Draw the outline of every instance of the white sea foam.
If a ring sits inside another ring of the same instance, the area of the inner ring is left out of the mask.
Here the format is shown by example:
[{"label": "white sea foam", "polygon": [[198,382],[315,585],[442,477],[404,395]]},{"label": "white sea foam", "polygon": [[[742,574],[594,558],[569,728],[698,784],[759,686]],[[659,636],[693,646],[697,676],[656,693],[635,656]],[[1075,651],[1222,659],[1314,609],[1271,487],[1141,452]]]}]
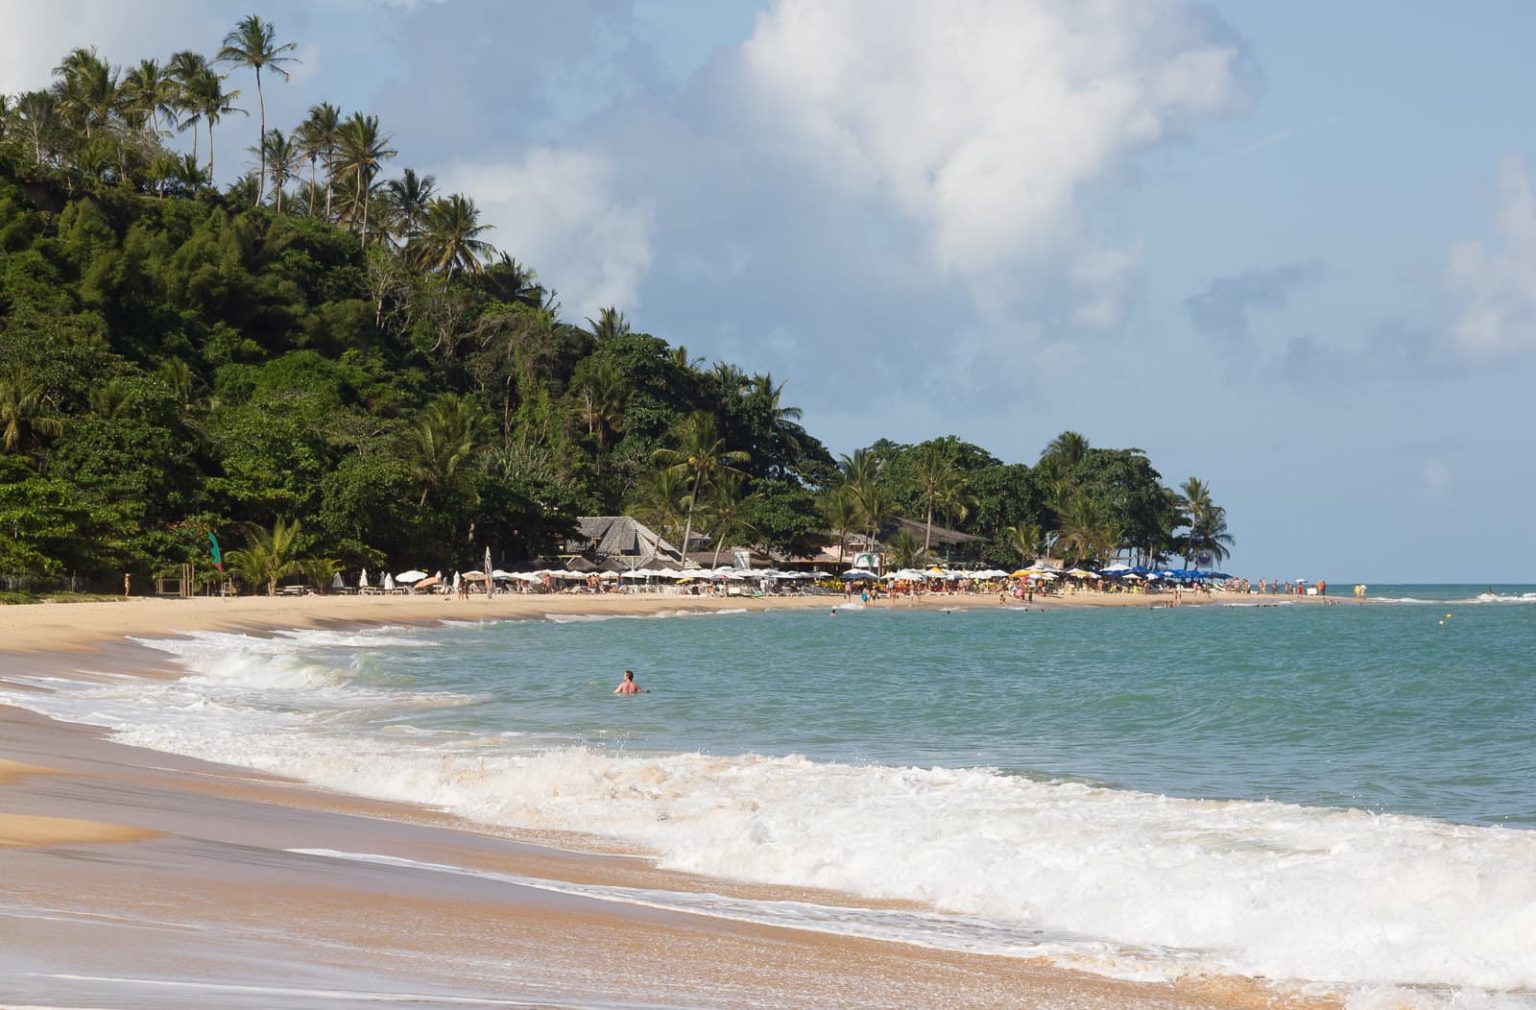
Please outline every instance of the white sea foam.
[{"label": "white sea foam", "polygon": [[[462,704],[463,696],[369,686],[351,671],[306,660],[304,634],[271,639],[208,635],[154,645],[180,657],[191,673],[179,681],[61,685],[54,693],[11,692],[7,700],[67,719],[109,726],[125,742],[289,775],[348,792],[433,806],[493,825],[603,833],[654,853],[664,867],[756,882],[831,888],[869,897],[917,900],[967,926],[960,939],[984,946],[998,938],[977,923],[1043,943],[1031,931],[1048,931],[1051,954],[1081,967],[1138,977],[1218,971],[1346,984],[1364,1001],[1409,984],[1433,1006],[1535,1006],[1518,993],[1536,990],[1536,832],[1456,825],[1420,818],[1257,802],[1195,801],[1000,774],[986,769],[926,769],[816,762],[797,757],[643,754],[563,745],[551,739],[381,732],[361,717],[434,704]],[[821,928],[854,929],[824,912]]]}]

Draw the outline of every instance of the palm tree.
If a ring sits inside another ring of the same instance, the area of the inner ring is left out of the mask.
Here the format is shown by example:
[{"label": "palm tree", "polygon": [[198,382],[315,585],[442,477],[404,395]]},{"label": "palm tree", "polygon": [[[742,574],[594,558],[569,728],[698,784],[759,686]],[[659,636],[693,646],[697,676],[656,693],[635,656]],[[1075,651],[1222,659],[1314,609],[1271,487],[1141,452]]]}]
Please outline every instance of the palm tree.
[{"label": "palm tree", "polygon": [[278,580],[299,570],[302,564],[295,554],[302,524],[297,520],[289,524],[279,517],[271,531],[255,526],[248,527],[248,539],[246,548],[228,552],[226,557],[233,570],[253,585],[266,583],[268,596],[274,596]]},{"label": "palm tree", "polygon": [[43,383],[21,366],[13,366],[0,376],[0,450],[7,454],[21,452],[31,452],[37,448],[44,437],[56,437],[63,432],[63,421],[52,412]]},{"label": "palm tree", "polygon": [[330,220],[333,189],[334,161],[339,141],[340,111],[328,103],[322,103],[310,108],[308,116],[297,132],[296,138],[302,153],[310,167],[309,213],[312,217],[317,206],[316,191],[316,168],[318,160],[324,160],[327,176],[325,208],[326,219]]},{"label": "palm tree", "polygon": [[681,475],[691,476],[693,480],[683,538],[682,549],[685,555],[689,548],[694,514],[702,487],[724,474],[741,474],[733,464],[746,464],[750,458],[744,451],[726,449],[724,440],[718,434],[714,415],[706,411],[696,411],[682,424],[680,449],[662,448],[653,452],[653,460]]},{"label": "palm tree", "polygon": [[247,66],[254,70],[259,102],[259,131],[258,147],[262,154],[257,201],[258,205],[264,197],[267,174],[264,102],[261,80],[262,67],[267,67],[287,81],[289,74],[283,65],[298,60],[281,54],[295,50],[295,43],[276,44],[274,27],[270,21],[264,21],[254,14],[242,18],[226,36],[215,61]]},{"label": "palm tree", "polygon": [[1236,542],[1227,530],[1224,508],[1214,504],[1211,498],[1209,484],[1191,475],[1180,487],[1179,492],[1181,512],[1190,529],[1184,540],[1186,567],[1190,567],[1201,557],[1209,557],[1217,564],[1229,557],[1228,548]]},{"label": "palm tree", "polygon": [[925,535],[922,547],[925,555],[929,552],[935,507],[941,502],[951,507],[964,508],[961,492],[964,477],[938,442],[929,442],[922,445],[917,462],[917,476],[918,488],[926,507]]},{"label": "palm tree", "polygon": [[636,487],[634,495],[626,512],[658,530],[667,538],[675,538],[685,523],[690,508],[689,483],[686,476],[670,468],[660,468],[650,472]]},{"label": "palm tree", "polygon": [[599,343],[611,342],[632,332],[630,325],[622,312],[612,307],[601,308],[597,321],[587,317],[588,330]]},{"label": "palm tree", "polygon": [[361,237],[366,243],[368,231],[368,212],[373,180],[384,160],[395,156],[397,152],[387,146],[389,138],[380,134],[378,117],[354,113],[338,130],[338,146],[341,158],[340,173],[342,177],[350,177],[354,184],[352,215],[355,221],[357,208],[361,204]]},{"label": "palm tree", "polygon": [[53,72],[62,78],[55,87],[61,110],[67,120],[88,138],[94,130],[105,130],[124,102],[116,71],[98,56],[95,48],[76,48],[69,53]]},{"label": "palm tree", "polygon": [[195,103],[199,111],[200,117],[207,127],[209,139],[209,154],[207,172],[210,182],[214,181],[215,169],[215,159],[213,129],[223,116],[235,112],[247,114],[245,110],[235,106],[233,102],[241,96],[238,90],[224,92],[223,87],[224,77],[211,69],[205,69],[191,83],[189,99]]},{"label": "palm tree", "polygon": [[1047,461],[1058,461],[1068,469],[1075,468],[1083,461],[1091,447],[1088,439],[1079,433],[1071,431],[1064,431],[1053,439],[1042,452],[1039,462],[1044,465]]},{"label": "palm tree", "polygon": [[167,74],[177,88],[173,99],[177,132],[183,132],[191,128],[193,135],[192,157],[196,158],[198,146],[198,133],[196,128],[202,119],[202,104],[197,98],[197,82],[201,75],[209,70],[206,58],[200,54],[189,50],[184,50],[173,54],[167,64]]},{"label": "palm tree", "polygon": [[1032,561],[1040,555],[1044,537],[1039,526],[1034,524],[1020,524],[1004,529],[1003,534],[1005,545],[1019,555],[1022,564]]},{"label": "palm tree", "polygon": [[481,259],[493,253],[492,246],[476,237],[494,226],[478,224],[478,211],[473,201],[457,193],[445,199],[433,199],[428,207],[425,229],[414,243],[414,259],[419,267],[453,276],[461,271],[480,273]]},{"label": "palm tree", "polygon": [[723,473],[711,485],[706,506],[708,522],[713,529],[717,541],[711,567],[718,567],[720,554],[727,539],[748,536],[755,532],[755,527],[745,518],[749,497],[745,489],[746,481],[745,476],[735,473]]},{"label": "palm tree", "polygon": [[287,183],[297,171],[301,155],[299,147],[293,140],[285,136],[280,129],[268,130],[261,154],[272,181],[276,211],[281,215],[283,208],[283,199]]},{"label": "palm tree", "polygon": [[413,169],[405,168],[400,179],[387,181],[385,190],[392,204],[398,228],[397,236],[404,246],[421,234],[435,191],[435,179],[432,175],[418,176]]},{"label": "palm tree", "polygon": [[848,485],[844,484],[823,492],[818,501],[818,507],[822,517],[828,524],[830,528],[839,534],[839,549],[838,560],[840,565],[845,562],[846,545],[849,533],[856,529],[859,521],[858,507]]},{"label": "palm tree", "polygon": [[411,467],[412,475],[421,483],[422,491],[418,506],[424,506],[430,491],[443,489],[451,485],[460,468],[473,457],[480,446],[479,438],[483,422],[482,414],[471,402],[449,394],[444,394],[430,404],[411,433],[413,456]]},{"label": "palm tree", "polygon": [[127,74],[123,86],[126,101],[138,114],[147,118],[154,134],[158,137],[160,133],[159,117],[164,114],[169,124],[174,124],[178,108],[177,99],[179,89],[176,82],[168,71],[161,68],[157,60],[147,59]]},{"label": "palm tree", "polygon": [[926,564],[929,559],[928,549],[912,533],[904,528],[895,532],[885,543],[891,555],[891,567],[896,568],[911,568]]}]

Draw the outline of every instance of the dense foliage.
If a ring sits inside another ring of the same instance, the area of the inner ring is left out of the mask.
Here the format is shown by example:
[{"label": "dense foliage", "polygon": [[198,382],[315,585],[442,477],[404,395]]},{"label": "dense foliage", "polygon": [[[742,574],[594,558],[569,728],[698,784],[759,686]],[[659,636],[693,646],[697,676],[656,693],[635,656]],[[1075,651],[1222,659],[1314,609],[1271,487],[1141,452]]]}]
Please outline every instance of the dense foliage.
[{"label": "dense foliage", "polygon": [[[1070,559],[1107,559],[1118,551],[1222,559],[1232,538],[1202,481],[1171,492],[1140,450],[1095,449],[1071,432],[1052,441],[1036,465],[1007,464],[952,436],[911,447],[882,441],[837,462],[801,425],[774,378],[691,358],[685,348],[636,330],[614,309],[574,326],[528,268],[493,248],[468,196],[438,194],[431,176],[382,177],[393,150],[376,117],[318,104],[290,134],[263,121],[252,173],[220,193],[212,187],[216,125],[239,109],[219,62],[275,75],[290,58],[267,22],[244,18],[214,61],[187,51],[122,72],[82,48],[65,57],[50,88],[0,100],[0,580],[10,586],[115,586],[125,571],[155,576],[189,562],[208,572],[208,530],[244,547],[230,557],[252,586],[298,573],[321,582],[341,566],[473,567],[489,545],[500,565],[549,558],[578,515],[631,512],[677,542],[702,534],[711,549],[745,543],[782,554],[804,554],[857,532],[881,533],[897,515],[983,537],[972,558],[1006,564],[1050,551]],[[929,544],[900,542],[906,556],[921,560]],[[169,146],[176,133],[190,134],[190,154]]]}]

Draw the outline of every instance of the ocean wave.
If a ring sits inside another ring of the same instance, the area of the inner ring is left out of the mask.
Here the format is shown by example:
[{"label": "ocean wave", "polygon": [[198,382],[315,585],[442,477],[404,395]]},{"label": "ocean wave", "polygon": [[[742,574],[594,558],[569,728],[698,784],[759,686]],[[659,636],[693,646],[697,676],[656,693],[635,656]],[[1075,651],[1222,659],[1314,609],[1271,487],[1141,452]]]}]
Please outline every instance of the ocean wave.
[{"label": "ocean wave", "polygon": [[[64,719],[107,726],[124,743],[269,771],[341,791],[437,808],[492,826],[605,834],[652,855],[665,868],[760,883],[833,889],[869,898],[915,901],[965,925],[956,935],[980,945],[976,930],[1048,947],[1058,961],[1111,974],[1227,972],[1351,985],[1359,1007],[1403,985],[1494,993],[1536,990],[1529,938],[1536,930],[1536,832],[1269,802],[1189,800],[977,769],[902,767],[751,755],[653,754],[570,745],[555,738],[431,731],[372,721],[420,706],[471,704],[476,697],[362,682],[357,665],[326,665],[298,645],[324,639],[219,635],[156,642],[184,662],[189,675],[174,682],[131,680],[65,685],[48,694],[0,692],[8,700]],[[419,644],[412,632],[380,635],[394,647]]]}]

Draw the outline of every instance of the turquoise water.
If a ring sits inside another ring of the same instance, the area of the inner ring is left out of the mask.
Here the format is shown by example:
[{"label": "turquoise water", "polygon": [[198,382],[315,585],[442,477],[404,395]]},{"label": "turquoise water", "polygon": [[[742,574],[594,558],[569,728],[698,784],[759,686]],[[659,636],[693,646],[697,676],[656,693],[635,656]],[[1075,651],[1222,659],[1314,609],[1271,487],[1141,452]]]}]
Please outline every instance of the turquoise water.
[{"label": "turquoise water", "polygon": [[[1416,814],[1463,823],[1536,826],[1536,606],[1476,602],[1478,587],[1404,586],[1376,589],[1379,595],[1435,602],[1403,604],[1057,611],[876,609],[727,615],[681,619],[508,623],[433,635],[454,648],[455,660],[445,665],[441,648],[391,653],[388,666],[455,691],[484,693],[483,704],[412,717],[417,725],[517,731],[608,748],[786,755],[855,763],[990,768],[1027,776],[1073,779],[1182,797],[1249,799]],[[652,692],[641,699],[612,698],[608,693],[626,667]],[[1530,589],[1497,587],[1509,599]]]},{"label": "turquoise water", "polygon": [[[146,644],[174,655],[188,672],[182,679],[38,683],[52,691],[0,690],[0,698],[61,718],[107,726],[122,742],[280,773],[334,789],[434,807],[492,826],[604,836],[676,870],[916,903],[921,913],[580,886],[589,897],[1004,956],[1060,958],[1075,967],[1144,979],[1222,971],[1328,984],[1356,1006],[1536,1008],[1536,645],[1536,586],[1372,586],[1370,604],[1317,605],[1252,596],[1248,603],[1167,609],[844,609],[835,597],[823,609],[641,618],[576,618],[265,636],[205,632]],[[610,693],[627,667],[650,692],[633,698]],[[323,858],[382,859],[365,851]]]}]

